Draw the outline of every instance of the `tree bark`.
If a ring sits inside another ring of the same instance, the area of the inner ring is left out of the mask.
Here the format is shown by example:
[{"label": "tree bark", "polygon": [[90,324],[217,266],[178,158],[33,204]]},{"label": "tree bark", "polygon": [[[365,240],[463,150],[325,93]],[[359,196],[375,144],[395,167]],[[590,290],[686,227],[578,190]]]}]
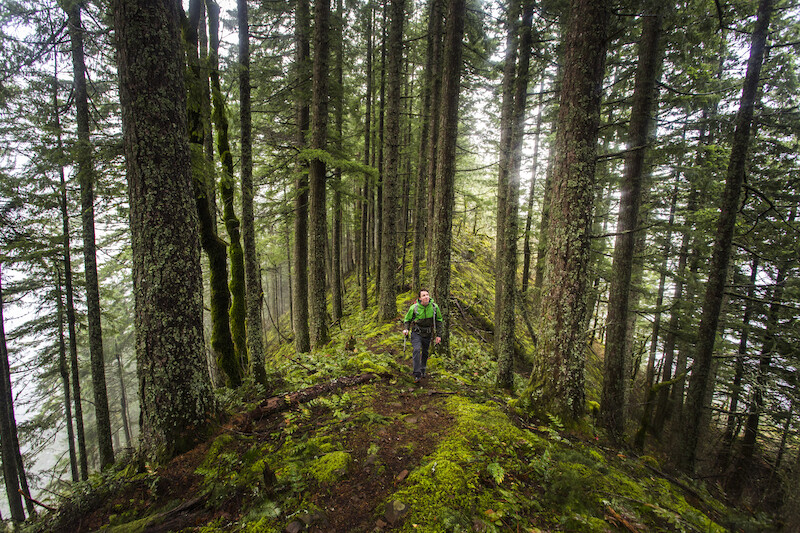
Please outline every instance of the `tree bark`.
[{"label": "tree bark", "polygon": [[24,522],[25,516],[20,492],[19,477],[25,474],[18,471],[17,455],[19,451],[14,449],[14,441],[15,421],[13,405],[13,397],[11,393],[10,372],[4,322],[3,309],[2,276],[0,270],[0,454],[2,458],[2,464],[7,496],[12,520],[16,522]]},{"label": "tree bark", "polygon": [[612,439],[618,441],[623,438],[629,381],[627,376],[628,356],[626,345],[634,253],[637,236],[641,202],[645,187],[644,182],[646,173],[645,158],[654,122],[654,116],[657,103],[657,82],[662,60],[660,41],[662,31],[663,9],[659,3],[654,12],[647,11],[643,16],[643,26],[639,49],[639,59],[635,78],[633,100],[629,130],[628,148],[621,187],[620,208],[613,259],[607,318],[607,340],[604,359],[604,371],[601,401],[601,420]]},{"label": "tree bark", "polygon": [[429,0],[428,26],[428,33],[425,69],[423,73],[422,92],[422,102],[419,147],[419,154],[412,221],[414,230],[414,240],[412,262],[412,292],[416,294],[422,289],[421,274],[421,263],[424,257],[428,223],[427,199],[429,192],[428,186],[429,154],[428,147],[435,134],[432,127],[436,115],[431,104],[434,97],[434,92],[439,71],[435,66],[438,52],[441,47],[442,19],[441,6],[441,0]]},{"label": "tree bark", "polygon": [[[60,205],[62,221],[63,246],[64,286],[66,297],[66,311],[67,327],[69,342],[70,366],[72,381],[72,396],[74,404],[78,459],[81,480],[88,480],[88,463],[84,430],[81,401],[78,361],[77,344],[76,322],[71,264],[69,212],[68,214],[66,180],[63,165],[59,168],[60,184]],[[54,86],[55,126],[57,134],[57,144],[59,153],[63,153],[63,147],[60,121],[58,111],[57,90]]]},{"label": "tree bark", "polygon": [[[343,307],[342,256],[343,238],[342,233],[343,219],[344,215],[342,201],[342,168],[338,164],[333,173],[333,225],[331,238],[332,274],[331,284],[332,316],[333,323],[339,320],[343,317]],[[338,86],[334,93],[336,97],[334,123],[336,138],[335,142],[337,157],[342,157],[343,151],[344,117],[344,52],[345,48],[344,35],[343,0],[337,0],[336,29],[336,59],[334,71],[334,78]]]},{"label": "tree bark", "polygon": [[[369,304],[368,284],[370,245],[369,217],[370,209],[371,185],[371,176],[365,175],[361,202],[360,255],[359,275],[360,285],[360,310],[365,310]],[[364,131],[364,147],[363,162],[365,166],[369,166],[370,158],[371,124],[372,104],[372,26],[373,11],[371,3],[366,6],[366,32],[367,50],[366,57],[366,67],[365,71],[366,79]]]},{"label": "tree bark", "polygon": [[528,197],[523,249],[523,263],[521,292],[524,294],[528,292],[530,279],[530,270],[532,255],[531,239],[533,219],[533,207],[536,187],[542,125],[542,117],[544,86],[544,78],[543,76],[538,99],[538,106],[535,132],[534,137],[533,160],[531,174],[531,184]]},{"label": "tree bark", "polygon": [[600,105],[607,41],[606,31],[610,13],[605,3],[597,0],[573,0],[566,32],[564,67],[555,146],[555,154],[543,285],[547,290],[542,295],[536,359],[525,398],[529,405],[571,419],[577,419],[584,411],[584,369],[586,345],[587,299],[586,291],[590,249],[589,236],[593,199],[595,159]]},{"label": "tree bark", "polygon": [[498,229],[498,234],[502,234],[504,240],[498,250],[498,278],[496,282],[502,296],[498,315],[496,310],[495,336],[498,365],[497,386],[509,390],[513,387],[513,361],[515,349],[515,326],[516,320],[515,303],[517,291],[517,248],[519,217],[519,198],[521,163],[532,39],[532,22],[534,6],[533,2],[526,1],[522,15],[522,22],[518,30],[515,24],[509,23],[509,31],[517,31],[521,32],[519,43],[519,64],[512,76],[513,80],[511,126],[508,154],[508,171],[505,186],[505,212],[502,217],[504,223],[502,232]]},{"label": "tree bark", "polygon": [[114,458],[106,384],[101,319],[99,285],[97,271],[94,219],[94,173],[90,133],[88,97],[86,83],[86,70],[84,58],[83,33],[79,3],[72,0],[65,0],[64,9],[68,16],[68,31],[70,35],[72,59],[73,63],[77,134],[76,154],[81,195],[85,271],[87,298],[87,311],[91,368],[98,442],[101,469],[113,464]]},{"label": "tree bark", "polygon": [[62,288],[61,269],[56,267],[58,280],[57,291],[57,315],[59,331],[59,372],[62,382],[64,398],[64,410],[66,422],[68,439],[68,446],[72,479],[73,482],[78,482],[80,479],[75,441],[74,429],[72,421],[72,414],[69,373],[66,351],[66,345],[64,331],[64,310]]},{"label": "tree bark", "polygon": [[[295,209],[294,228],[295,242],[293,258],[295,278],[295,289],[293,294],[295,349],[297,353],[308,353],[310,349],[308,286],[308,168],[307,161],[298,162],[295,183]],[[310,109],[308,104],[310,43],[310,17],[308,0],[295,0],[295,40],[296,54],[295,58],[296,92],[295,97],[297,129],[296,145],[299,152],[306,148],[306,137],[310,122]]]},{"label": "tree bark", "polygon": [[212,0],[207,0],[209,19],[210,49],[209,61],[211,65],[210,73],[212,93],[213,118],[216,128],[217,149],[222,169],[222,175],[220,181],[220,195],[223,205],[223,219],[229,239],[228,252],[231,267],[229,284],[231,303],[229,311],[230,327],[237,359],[241,374],[248,368],[246,321],[246,300],[244,254],[241,241],[240,222],[234,210],[235,179],[234,166],[229,139],[229,126],[227,116],[225,98],[221,87],[219,67],[219,6]]},{"label": "tree bark", "polygon": [[199,258],[200,248],[197,213],[192,196],[184,78],[184,61],[181,43],[179,6],[175,3],[144,3],[140,0],[114,0],[112,7],[116,37],[124,148],[128,178],[132,243],[137,365],[141,409],[140,424],[143,445],[153,456],[170,457],[185,451],[206,436],[215,408],[204,352],[202,313],[202,284]]},{"label": "tree bark", "polygon": [[242,224],[242,236],[244,253],[246,313],[246,339],[249,367],[248,372],[256,382],[266,385],[267,381],[264,363],[264,352],[262,324],[262,302],[263,290],[261,284],[260,269],[256,247],[254,209],[254,197],[255,193],[253,179],[252,142],[251,86],[250,77],[250,53],[248,7],[247,0],[237,0],[237,12],[239,47],[239,71],[241,158]]},{"label": "tree bark", "polygon": [[389,28],[388,32],[386,130],[384,138],[382,233],[380,258],[382,275],[380,280],[379,303],[379,319],[385,321],[394,320],[397,316],[397,284],[396,280],[398,235],[397,235],[399,195],[401,189],[399,181],[400,149],[400,122],[402,75],[401,69],[403,57],[403,23],[405,15],[405,0],[391,0],[389,9],[390,13]]},{"label": "tree bark", "polygon": [[744,179],[752,120],[772,8],[772,0],[761,0],[758,8],[756,25],[752,38],[750,53],[739,110],[736,117],[734,137],[718,224],[712,254],[709,279],[707,284],[694,361],[686,402],[686,413],[680,450],[680,466],[687,471],[694,472],[697,447],[701,431],[702,406],[709,384],[709,374],[730,259],[732,243],[741,190]]},{"label": "tree bark", "polygon": [[[242,370],[237,358],[230,326],[229,306],[231,301],[228,283],[227,245],[217,236],[215,207],[212,202],[210,190],[214,189],[213,161],[208,159],[205,140],[211,135],[210,124],[203,117],[203,101],[208,89],[208,76],[202,68],[198,52],[198,30],[203,10],[203,0],[191,0],[183,33],[186,44],[187,58],[187,114],[193,190],[199,220],[200,242],[209,262],[210,314],[212,325],[210,344],[217,367],[224,373],[227,386],[235,388],[242,384]],[[216,18],[217,14],[213,5],[208,11]]]},{"label": "tree bark", "polygon": [[[310,339],[312,347],[320,348],[329,341],[326,304],[326,277],[325,244],[327,232],[326,185],[326,162],[318,157],[311,159],[309,169],[309,281]],[[323,151],[327,149],[328,99],[329,36],[330,0],[315,0],[314,9],[314,49],[311,126],[311,146],[313,150]]]},{"label": "tree bark", "polygon": [[449,355],[449,344],[450,320],[449,305],[452,227],[454,196],[456,142],[458,131],[458,107],[462,66],[462,40],[464,33],[466,4],[464,0],[449,0],[444,48],[444,63],[442,73],[439,126],[438,130],[436,183],[433,216],[434,238],[432,242],[432,253],[433,263],[429,265],[429,271],[432,281],[432,290],[443,316],[444,328],[440,350],[442,355]]}]

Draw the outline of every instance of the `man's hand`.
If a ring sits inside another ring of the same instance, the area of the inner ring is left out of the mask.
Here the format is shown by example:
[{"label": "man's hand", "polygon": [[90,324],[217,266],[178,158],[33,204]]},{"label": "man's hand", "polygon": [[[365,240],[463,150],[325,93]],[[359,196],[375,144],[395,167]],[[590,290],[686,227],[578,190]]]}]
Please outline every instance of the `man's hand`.
[{"label": "man's hand", "polygon": [[441,341],[441,337],[437,336],[435,339],[435,344],[439,344]]},{"label": "man's hand", "polygon": [[409,331],[407,330],[409,329],[404,329],[403,332],[403,337],[408,336]]}]

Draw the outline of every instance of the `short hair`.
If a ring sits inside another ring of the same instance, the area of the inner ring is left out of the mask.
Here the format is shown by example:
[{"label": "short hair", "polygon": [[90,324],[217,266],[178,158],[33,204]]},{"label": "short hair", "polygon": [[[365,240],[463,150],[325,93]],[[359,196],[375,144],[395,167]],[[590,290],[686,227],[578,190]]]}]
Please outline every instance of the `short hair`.
[{"label": "short hair", "polygon": [[420,298],[422,292],[429,292],[430,295],[430,291],[428,289],[424,288],[423,288],[419,290],[418,294],[418,298]]}]

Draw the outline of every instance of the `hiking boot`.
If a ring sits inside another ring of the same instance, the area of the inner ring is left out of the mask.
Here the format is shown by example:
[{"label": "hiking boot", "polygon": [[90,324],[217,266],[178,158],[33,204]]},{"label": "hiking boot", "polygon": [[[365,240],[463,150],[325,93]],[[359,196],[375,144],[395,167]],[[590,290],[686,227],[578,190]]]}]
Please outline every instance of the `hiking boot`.
[{"label": "hiking boot", "polygon": [[421,380],[420,376],[414,376],[414,383],[420,383],[420,378]]}]

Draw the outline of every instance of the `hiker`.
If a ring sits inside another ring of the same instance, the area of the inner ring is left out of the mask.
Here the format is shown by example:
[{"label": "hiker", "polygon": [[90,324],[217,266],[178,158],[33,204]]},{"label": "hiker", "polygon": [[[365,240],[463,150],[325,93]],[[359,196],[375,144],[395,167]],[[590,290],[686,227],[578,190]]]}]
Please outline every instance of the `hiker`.
[{"label": "hiker", "polygon": [[431,301],[428,290],[422,289],[416,302],[412,304],[405,316],[403,335],[408,336],[411,331],[411,342],[413,350],[413,374],[415,383],[419,383],[420,379],[425,377],[430,344],[433,337],[435,344],[441,343],[441,334],[443,330],[443,322],[441,312],[437,304]]}]

